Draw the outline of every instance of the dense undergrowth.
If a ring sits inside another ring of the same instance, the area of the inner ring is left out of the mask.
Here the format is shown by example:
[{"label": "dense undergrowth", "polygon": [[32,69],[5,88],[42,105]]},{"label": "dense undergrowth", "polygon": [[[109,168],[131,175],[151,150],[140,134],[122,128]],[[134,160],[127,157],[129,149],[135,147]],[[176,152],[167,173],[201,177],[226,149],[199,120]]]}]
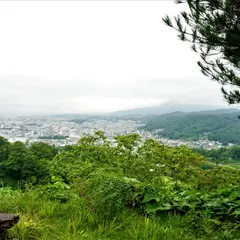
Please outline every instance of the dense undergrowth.
[{"label": "dense undergrowth", "polygon": [[82,137],[76,145],[59,149],[40,143],[36,143],[29,146],[18,142],[9,144],[7,140],[2,138],[0,142],[1,172],[3,182],[0,191],[0,212],[14,212],[20,214],[20,222],[4,234],[7,239],[96,239],[102,240],[109,239],[149,239],[153,240],[162,239],[240,239],[240,171],[232,168],[208,164],[202,156],[183,146],[173,148],[162,145],[151,139],[144,141],[136,134],[115,137],[115,142],[109,141],[102,132],[98,131],[94,135]]}]

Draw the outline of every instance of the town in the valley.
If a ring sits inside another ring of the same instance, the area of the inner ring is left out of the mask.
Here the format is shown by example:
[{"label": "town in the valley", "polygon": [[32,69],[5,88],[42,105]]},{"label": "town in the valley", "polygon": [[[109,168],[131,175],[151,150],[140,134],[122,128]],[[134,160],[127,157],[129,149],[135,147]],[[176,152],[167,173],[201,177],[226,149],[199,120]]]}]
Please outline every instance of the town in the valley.
[{"label": "town in the valley", "polygon": [[223,146],[220,142],[210,141],[206,139],[202,139],[197,141],[193,141],[175,140],[161,137],[158,131],[150,132],[143,129],[144,124],[141,118],[111,117],[94,117],[84,116],[80,117],[64,115],[60,116],[49,116],[27,117],[0,117],[0,135],[6,138],[11,142],[15,141],[30,142],[28,143],[39,141],[48,143],[53,145],[60,146],[77,143],[81,136],[88,134],[91,134],[98,130],[104,131],[106,135],[110,139],[117,135],[121,135],[135,133],[139,134],[143,139],[152,138],[165,144],[171,146],[177,146],[184,145],[193,148],[215,149],[220,148]]}]

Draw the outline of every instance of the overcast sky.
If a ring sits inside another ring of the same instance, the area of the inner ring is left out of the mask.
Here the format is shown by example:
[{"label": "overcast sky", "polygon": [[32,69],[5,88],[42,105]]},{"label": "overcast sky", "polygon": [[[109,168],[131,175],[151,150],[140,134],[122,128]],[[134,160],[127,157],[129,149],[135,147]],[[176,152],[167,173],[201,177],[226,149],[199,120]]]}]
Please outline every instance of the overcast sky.
[{"label": "overcast sky", "polygon": [[168,1],[53,1],[12,2],[0,1],[0,100],[0,114],[4,115],[64,113],[79,113],[106,112],[139,107],[155,105],[169,101],[175,101],[204,104],[225,105],[220,92],[220,86],[202,75],[197,65],[198,55],[191,50],[189,45],[178,40],[175,32],[163,24],[161,19],[165,14],[174,15],[181,10],[170,0]]}]

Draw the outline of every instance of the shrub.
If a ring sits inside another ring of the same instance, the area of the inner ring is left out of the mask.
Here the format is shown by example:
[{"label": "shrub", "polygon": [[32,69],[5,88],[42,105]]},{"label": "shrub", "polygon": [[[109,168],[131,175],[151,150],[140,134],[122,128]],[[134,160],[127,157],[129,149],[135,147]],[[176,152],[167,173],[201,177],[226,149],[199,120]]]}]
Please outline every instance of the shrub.
[{"label": "shrub", "polygon": [[56,200],[61,202],[65,202],[69,199],[70,193],[70,186],[63,182],[62,179],[58,178],[57,178],[53,176],[51,180],[51,183],[49,183],[45,185],[40,187],[41,194],[46,197],[52,200]]},{"label": "shrub", "polygon": [[113,218],[122,211],[129,200],[131,195],[131,185],[128,180],[125,179],[121,176],[114,174],[107,174],[103,172],[97,172],[89,181],[89,188],[88,192],[91,200],[90,203],[94,210],[94,211],[101,212],[108,218]]}]

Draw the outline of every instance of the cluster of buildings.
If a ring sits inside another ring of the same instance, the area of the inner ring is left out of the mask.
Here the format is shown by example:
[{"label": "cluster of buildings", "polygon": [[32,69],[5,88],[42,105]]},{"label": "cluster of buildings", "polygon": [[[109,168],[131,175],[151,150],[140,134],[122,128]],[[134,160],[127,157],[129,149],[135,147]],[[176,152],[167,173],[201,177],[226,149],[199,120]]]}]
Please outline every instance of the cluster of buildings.
[{"label": "cluster of buildings", "polygon": [[137,133],[142,136],[143,139],[152,138],[165,144],[171,146],[176,146],[185,145],[191,148],[197,148],[214,149],[222,147],[222,143],[205,140],[187,142],[182,140],[174,140],[163,138],[149,132],[139,129],[144,124],[139,120],[131,120],[123,118],[96,118],[87,117],[82,119],[68,118],[70,117],[43,116],[45,117],[4,117],[0,118],[0,135],[6,138],[11,142],[15,141],[30,142],[40,141],[59,146],[63,146],[69,144],[75,144],[80,138],[82,136],[86,134],[91,134],[98,130],[104,131],[107,137],[111,138],[117,135],[122,135],[132,133]]},{"label": "cluster of buildings", "polygon": [[161,142],[169,146],[179,146],[184,145],[190,148],[203,148],[207,150],[216,149],[223,147],[225,146],[221,143],[216,141],[210,141],[206,139],[205,140],[191,141],[175,140],[163,138],[158,138],[160,137],[156,138]]},{"label": "cluster of buildings", "polygon": [[73,144],[77,142],[82,135],[91,134],[98,130],[104,131],[109,138],[113,137],[117,135],[127,134],[135,132],[137,128],[141,125],[139,121],[128,120],[122,119],[109,119],[105,120],[101,119],[95,119],[89,118],[84,120],[83,122],[75,121],[75,119],[48,116],[46,117],[16,117],[0,118],[0,136],[7,138],[11,142],[16,141],[29,142],[40,141],[45,142],[51,144],[62,146],[68,144]]}]

